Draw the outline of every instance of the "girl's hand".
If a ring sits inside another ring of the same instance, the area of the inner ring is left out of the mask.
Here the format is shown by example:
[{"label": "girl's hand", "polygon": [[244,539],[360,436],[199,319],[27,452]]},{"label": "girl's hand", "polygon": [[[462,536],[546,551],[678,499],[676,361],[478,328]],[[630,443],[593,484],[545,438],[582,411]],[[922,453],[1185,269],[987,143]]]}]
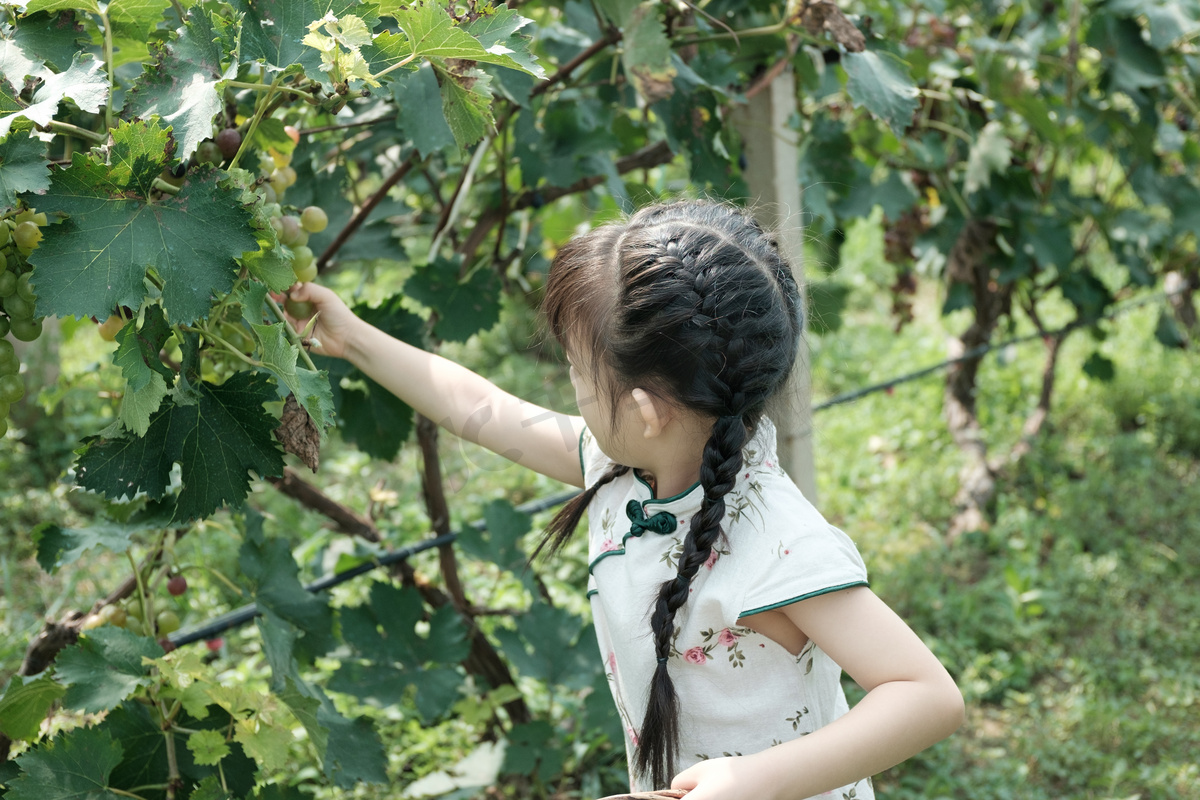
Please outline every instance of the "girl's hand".
[{"label": "girl's hand", "polygon": [[778,795],[778,787],[771,784],[766,776],[771,773],[752,765],[753,757],[726,757],[706,760],[696,764],[680,773],[672,780],[671,789],[687,791],[685,800],[770,800]]},{"label": "girl's hand", "polygon": [[[298,283],[289,290],[288,296],[291,301],[312,303],[314,314],[319,311],[319,316],[310,337],[318,340],[321,346],[312,348],[318,354],[341,358],[346,356],[347,343],[354,328],[359,320],[336,293],[327,288],[314,283]],[[312,315],[308,315],[299,319],[293,318],[290,309],[288,315],[298,331],[303,331]]]}]

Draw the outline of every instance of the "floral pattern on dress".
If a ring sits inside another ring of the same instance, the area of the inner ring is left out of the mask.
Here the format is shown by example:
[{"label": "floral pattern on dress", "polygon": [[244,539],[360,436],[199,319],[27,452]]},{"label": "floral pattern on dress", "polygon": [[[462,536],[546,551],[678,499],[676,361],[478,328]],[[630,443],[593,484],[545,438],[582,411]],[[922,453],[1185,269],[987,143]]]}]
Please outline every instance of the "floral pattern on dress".
[{"label": "floral pattern on dress", "polygon": [[719,630],[712,628],[701,631],[704,643],[700,646],[710,657],[713,650],[717,647],[725,647],[728,661],[732,667],[736,668],[744,666],[745,656],[740,647],[740,639],[754,631],[749,628],[735,626],[723,628]]}]

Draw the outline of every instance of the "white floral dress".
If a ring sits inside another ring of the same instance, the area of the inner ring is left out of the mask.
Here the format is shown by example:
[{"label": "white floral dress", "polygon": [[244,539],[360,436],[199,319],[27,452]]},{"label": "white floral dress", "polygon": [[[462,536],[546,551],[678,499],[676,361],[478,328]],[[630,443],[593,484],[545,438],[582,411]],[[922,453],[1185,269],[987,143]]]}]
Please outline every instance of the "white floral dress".
[{"label": "white floral dress", "polygon": [[[741,618],[837,590],[867,584],[866,567],[850,538],[827,522],[803,496],[777,462],[774,425],[764,418],[744,452],[744,467],[727,499],[723,536],[692,582],[689,603],[677,613],[669,669],[681,702],[679,770],[707,758],[755,753],[823,727],[849,710],[840,682],[841,668],[811,641],[797,655],[737,622]],[[648,615],[658,587],[676,574],[683,537],[703,498],[699,484],[674,497],[658,498],[645,481],[631,471],[601,489],[589,508],[589,595],[608,682],[625,730],[627,752],[632,759],[656,661]],[[612,464],[585,429],[580,440],[580,456],[587,485],[597,480]],[[871,782],[865,779],[819,797],[873,800]],[[630,776],[633,791],[655,789]]]}]

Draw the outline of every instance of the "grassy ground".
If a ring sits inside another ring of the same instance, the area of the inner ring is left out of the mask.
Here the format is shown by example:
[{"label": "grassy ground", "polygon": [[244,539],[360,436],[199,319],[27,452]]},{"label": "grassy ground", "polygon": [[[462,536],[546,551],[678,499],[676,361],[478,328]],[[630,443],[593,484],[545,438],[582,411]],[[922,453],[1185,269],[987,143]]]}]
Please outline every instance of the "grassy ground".
[{"label": "grassy ground", "polygon": [[[874,588],[912,624],[950,668],[969,699],[969,722],[957,736],[877,778],[879,796],[893,800],[1040,798],[1182,799],[1200,797],[1200,677],[1194,666],[1200,653],[1200,514],[1200,359],[1195,352],[1166,351],[1152,338],[1157,308],[1124,317],[1103,343],[1077,332],[1064,350],[1051,423],[1029,456],[1004,473],[990,529],[945,541],[960,460],[940,419],[941,381],[936,375],[815,416],[820,509],[855,538],[871,570]],[[80,598],[84,605],[112,585],[124,562],[89,558],[64,575],[46,576],[35,563],[28,532],[38,520],[77,521],[98,505],[66,487],[33,479],[33,466],[60,469],[11,433],[0,444],[0,466],[7,478],[0,492],[0,672],[7,677],[42,619]],[[938,361],[945,356],[945,333],[963,321],[937,319],[933,294],[922,295],[916,322],[895,335],[867,275],[848,267],[842,277],[856,286],[843,328],[814,342],[811,359],[817,399]],[[333,442],[317,482],[355,509],[371,505],[397,545],[424,535],[415,454],[407,450],[392,465],[373,462]],[[521,351],[533,329],[529,321],[510,313],[502,326],[449,353],[537,403],[562,406],[570,399],[560,370]],[[980,414],[996,456],[1016,441],[1040,372],[1040,346],[1034,342],[988,358],[981,373]],[[443,438],[442,450],[458,523],[476,517],[487,500],[502,496],[518,502],[559,488],[466,445]],[[300,564],[311,575],[335,566],[340,550],[326,546],[321,519],[291,506],[261,486],[252,499],[295,537]],[[389,715],[393,761],[411,775],[412,764],[443,764],[471,738],[462,727],[427,732],[399,715]],[[547,572],[557,599],[581,611],[582,558],[572,551]],[[188,543],[190,555],[236,570],[236,553],[218,522]],[[97,377],[80,398],[64,397],[59,433],[77,437],[104,382]],[[65,345],[68,372],[86,373],[102,356],[96,339],[85,332]],[[503,605],[510,586],[491,571],[465,576],[477,602]],[[1117,364],[1115,380],[1104,384],[1084,377],[1079,365],[1097,348]],[[257,679],[252,630],[230,644],[252,654],[231,679]],[[196,607],[238,604],[202,582]],[[612,754],[605,775],[621,775]],[[391,789],[354,796],[399,796]]]}]

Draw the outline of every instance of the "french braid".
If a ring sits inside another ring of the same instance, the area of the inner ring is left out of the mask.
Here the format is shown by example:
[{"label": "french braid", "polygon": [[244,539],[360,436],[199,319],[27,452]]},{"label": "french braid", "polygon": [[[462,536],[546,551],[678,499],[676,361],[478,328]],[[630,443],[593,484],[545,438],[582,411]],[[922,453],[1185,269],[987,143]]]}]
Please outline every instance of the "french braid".
[{"label": "french braid", "polygon": [[[773,238],[742,211],[719,203],[680,202],[642,209],[625,224],[605,226],[572,242],[557,255],[548,278],[545,305],[552,329],[563,345],[602,356],[613,399],[636,386],[650,387],[684,407],[715,419],[703,451],[699,477],[704,497],[684,537],[676,575],[660,586],[649,614],[656,665],[633,766],[656,787],[666,786],[674,774],[679,745],[679,702],[669,670],[677,613],[686,606],[694,579],[721,536],[727,498],[743,465],[743,450],[761,418],[767,400],[785,384],[796,354],[803,321],[797,285]],[[554,550],[563,543],[599,487],[629,470],[616,464],[572,506],[559,513],[542,543]]]}]

